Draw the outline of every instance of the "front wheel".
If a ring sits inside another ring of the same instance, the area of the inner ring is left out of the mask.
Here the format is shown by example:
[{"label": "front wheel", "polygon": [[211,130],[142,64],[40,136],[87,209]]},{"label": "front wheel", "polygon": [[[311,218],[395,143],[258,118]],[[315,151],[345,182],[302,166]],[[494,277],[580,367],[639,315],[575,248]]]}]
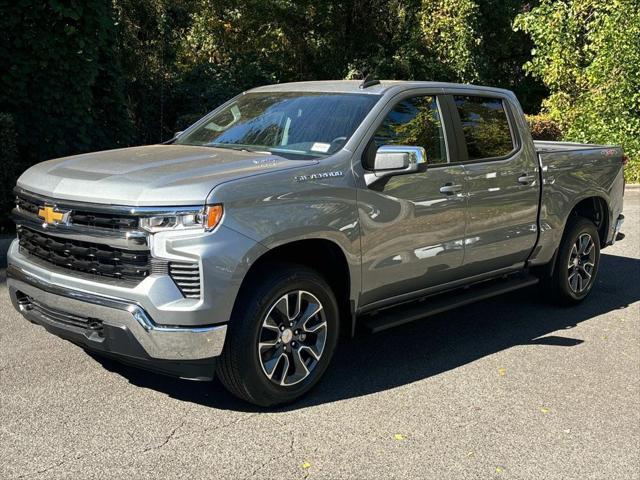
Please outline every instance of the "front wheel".
[{"label": "front wheel", "polygon": [[230,323],[223,353],[218,364],[218,377],[231,393],[249,402],[263,406],[273,406],[291,402],[303,395],[317,383],[330,362],[338,337],[338,309],[334,294],[323,278],[314,271],[302,266],[286,265],[273,265],[254,277],[242,290]]},{"label": "front wheel", "polygon": [[575,304],[580,302],[588,296],[595,282],[600,260],[600,244],[598,231],[592,222],[582,217],[573,217],[568,223],[559,248],[553,275],[547,281],[547,287],[556,301],[562,304]]}]

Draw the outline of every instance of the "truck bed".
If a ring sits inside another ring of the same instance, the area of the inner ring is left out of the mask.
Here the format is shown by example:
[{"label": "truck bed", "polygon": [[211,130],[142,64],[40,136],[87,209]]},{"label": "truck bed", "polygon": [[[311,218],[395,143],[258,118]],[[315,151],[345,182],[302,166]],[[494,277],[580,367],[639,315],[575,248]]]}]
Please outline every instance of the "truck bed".
[{"label": "truck bed", "polygon": [[589,144],[569,142],[549,141],[533,141],[535,148],[538,153],[563,152],[589,150],[612,149],[620,148],[610,145]]}]

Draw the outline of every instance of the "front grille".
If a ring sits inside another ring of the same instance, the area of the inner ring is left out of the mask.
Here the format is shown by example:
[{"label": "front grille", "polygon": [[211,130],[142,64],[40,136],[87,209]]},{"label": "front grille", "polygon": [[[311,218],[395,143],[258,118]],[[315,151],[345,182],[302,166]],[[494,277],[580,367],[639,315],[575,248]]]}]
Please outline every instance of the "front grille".
[{"label": "front grille", "polygon": [[16,205],[18,208],[20,210],[37,216],[40,206],[34,202],[23,197],[19,196],[16,199]]},{"label": "front grille", "polygon": [[[115,214],[102,212],[92,212],[73,209],[69,219],[71,224],[81,225],[91,227],[104,228],[114,230],[133,230],[138,228],[139,222],[137,217],[119,214]],[[16,199],[16,206],[22,211],[37,216],[40,209],[43,205],[42,201],[39,203],[28,198],[18,195]]]},{"label": "front grille", "polygon": [[96,332],[101,337],[104,328],[101,320],[94,318],[81,317],[70,313],[57,310],[44,305],[36,301],[29,296],[19,291],[17,295],[18,302],[22,308],[29,310],[33,310],[37,312],[41,315],[57,322],[83,329],[89,332]]},{"label": "front grille", "polygon": [[89,226],[91,227],[106,228],[117,230],[132,230],[138,228],[138,218],[122,215],[89,212],[77,211],[73,210],[71,214],[71,223]]},{"label": "front grille", "polygon": [[188,298],[200,298],[201,292],[199,267],[197,263],[187,263],[169,262],[169,274],[183,295]]},{"label": "front grille", "polygon": [[99,244],[65,239],[42,233],[23,227],[18,227],[18,233],[19,245],[22,252],[29,254],[57,266],[76,271],[125,280],[140,281],[150,273],[150,255],[148,251],[130,251]]}]

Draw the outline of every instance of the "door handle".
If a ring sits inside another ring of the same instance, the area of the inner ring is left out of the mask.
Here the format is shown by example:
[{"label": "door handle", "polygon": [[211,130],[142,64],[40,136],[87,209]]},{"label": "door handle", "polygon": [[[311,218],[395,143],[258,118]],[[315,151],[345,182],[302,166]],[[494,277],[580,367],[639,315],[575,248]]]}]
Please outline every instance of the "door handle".
[{"label": "door handle", "polygon": [[525,185],[527,185],[533,182],[536,178],[536,176],[523,173],[518,179],[518,183]]},{"label": "door handle", "polygon": [[458,185],[450,184],[451,183],[443,185],[440,189],[440,192],[444,194],[451,195],[460,192],[462,189],[462,185]]}]

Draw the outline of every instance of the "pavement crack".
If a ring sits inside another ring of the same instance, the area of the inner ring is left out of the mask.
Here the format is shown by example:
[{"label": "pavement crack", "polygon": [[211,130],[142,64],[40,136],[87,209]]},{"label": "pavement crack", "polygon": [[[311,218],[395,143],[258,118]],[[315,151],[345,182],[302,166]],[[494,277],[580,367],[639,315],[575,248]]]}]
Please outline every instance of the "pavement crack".
[{"label": "pavement crack", "polygon": [[30,472],[14,477],[17,480],[43,474],[49,471],[60,467],[69,461],[74,461],[79,460],[89,455],[85,453],[75,457],[71,458],[64,458],[55,463],[44,468],[39,470]]},{"label": "pavement crack", "polygon": [[158,445],[146,447],[142,452],[143,453],[153,450],[157,450],[162,448],[170,442],[175,436],[177,431],[184,426],[186,422],[184,420],[172,430],[165,438],[163,442]]},{"label": "pavement crack", "polygon": [[225,429],[231,427],[249,420],[254,417],[258,415],[258,413],[254,413],[246,416],[235,419],[222,425],[217,426],[212,428],[204,428],[203,433],[213,432]]},{"label": "pavement crack", "polygon": [[289,432],[290,438],[289,451],[284,455],[276,454],[270,457],[265,461],[255,468],[250,475],[249,479],[255,477],[261,470],[272,462],[280,458],[287,456],[292,456],[294,452],[295,448],[295,437],[294,433],[291,429]]},{"label": "pavement crack", "polygon": [[63,459],[58,462],[43,469],[36,471],[23,474],[17,477],[14,478],[19,479],[20,479],[42,474],[59,467],[63,465],[66,461],[67,460]]}]

